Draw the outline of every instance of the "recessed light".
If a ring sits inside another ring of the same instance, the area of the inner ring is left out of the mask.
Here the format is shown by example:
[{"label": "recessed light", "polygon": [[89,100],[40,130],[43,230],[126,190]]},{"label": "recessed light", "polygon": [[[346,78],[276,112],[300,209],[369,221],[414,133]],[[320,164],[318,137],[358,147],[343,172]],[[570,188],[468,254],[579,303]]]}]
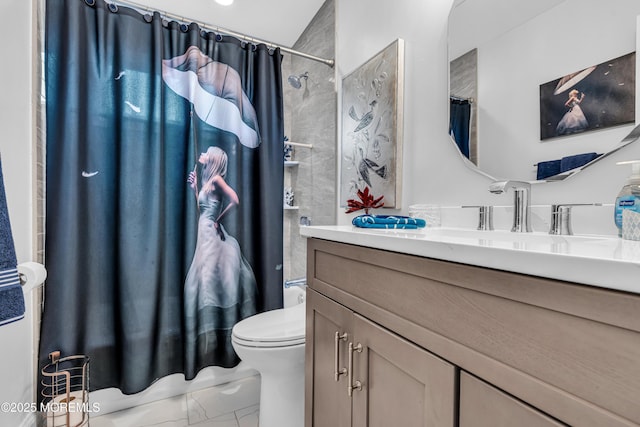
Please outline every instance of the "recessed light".
[{"label": "recessed light", "polygon": [[215,2],[219,4],[224,6],[228,6],[232,4],[234,0],[215,0]]}]

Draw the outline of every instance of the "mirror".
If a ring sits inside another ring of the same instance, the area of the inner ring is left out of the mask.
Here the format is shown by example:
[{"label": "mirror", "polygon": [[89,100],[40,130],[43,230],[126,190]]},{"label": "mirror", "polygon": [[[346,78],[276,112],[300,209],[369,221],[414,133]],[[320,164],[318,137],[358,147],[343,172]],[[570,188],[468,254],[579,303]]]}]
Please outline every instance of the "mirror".
[{"label": "mirror", "polygon": [[[638,139],[639,130],[629,133],[635,128],[631,122],[610,127],[591,129],[552,138],[541,139],[541,86],[599,64],[592,75],[616,69],[618,65],[614,60],[636,51],[637,17],[640,13],[640,2],[636,0],[499,0],[454,0],[449,17],[448,49],[450,73],[449,86],[453,139],[468,132],[469,146],[463,145],[460,151],[465,162],[491,178],[533,181],[538,180],[538,163],[541,167],[568,159],[579,159],[588,163],[555,176],[541,177],[547,180],[560,180],[588,167],[610,153]],[[632,68],[625,79],[617,80],[616,85],[626,85],[631,98],[627,110],[636,104],[635,82],[636,78],[635,55],[630,55]],[[593,85],[584,90],[583,108],[589,101],[598,99]],[[572,88],[558,95],[564,105]],[[470,125],[461,128],[455,124],[465,121],[468,113]],[[608,112],[598,104],[599,115]],[[557,126],[549,120],[548,125]]]}]

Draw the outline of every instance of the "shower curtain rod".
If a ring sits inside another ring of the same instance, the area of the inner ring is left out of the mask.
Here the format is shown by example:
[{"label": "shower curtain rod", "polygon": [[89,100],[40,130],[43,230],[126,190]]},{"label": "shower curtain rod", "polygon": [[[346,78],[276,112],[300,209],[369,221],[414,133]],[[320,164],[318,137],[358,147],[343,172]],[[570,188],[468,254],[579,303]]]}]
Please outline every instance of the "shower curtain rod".
[{"label": "shower curtain rod", "polygon": [[254,44],[264,44],[273,48],[278,48],[282,51],[290,54],[323,63],[333,68],[335,64],[334,59],[326,59],[302,52],[286,47],[267,41],[255,38],[255,37],[216,26],[209,25],[203,22],[195,20],[182,16],[163,11],[155,10],[150,9],[148,6],[127,0],[117,0],[110,3],[120,4],[131,7],[137,10],[143,10],[146,12],[152,12],[156,11],[161,15],[182,22],[195,22],[203,28],[219,33],[229,35]]}]

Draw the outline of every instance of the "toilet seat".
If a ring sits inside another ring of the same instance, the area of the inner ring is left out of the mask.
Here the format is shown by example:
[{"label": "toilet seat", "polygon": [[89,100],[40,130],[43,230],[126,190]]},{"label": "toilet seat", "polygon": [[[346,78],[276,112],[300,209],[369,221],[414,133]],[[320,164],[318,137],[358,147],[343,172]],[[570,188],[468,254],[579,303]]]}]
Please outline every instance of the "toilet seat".
[{"label": "toilet seat", "polygon": [[298,345],[305,343],[305,304],[300,304],[289,308],[272,310],[255,315],[238,322],[232,329],[232,340],[237,344],[250,347],[286,347]]}]

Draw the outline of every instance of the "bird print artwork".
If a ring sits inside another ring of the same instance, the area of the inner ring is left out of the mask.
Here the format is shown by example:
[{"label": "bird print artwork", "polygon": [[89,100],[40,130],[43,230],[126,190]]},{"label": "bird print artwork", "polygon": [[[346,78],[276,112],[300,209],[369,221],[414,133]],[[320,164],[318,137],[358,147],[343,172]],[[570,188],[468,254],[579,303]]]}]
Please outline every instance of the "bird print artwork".
[{"label": "bird print artwork", "polygon": [[351,106],[349,113],[350,117],[359,123],[354,130],[355,133],[367,127],[372,123],[374,115],[374,109],[378,101],[374,100],[370,104],[370,110],[361,117],[358,117],[354,107],[355,106]]},{"label": "bird print artwork", "polygon": [[[378,100],[374,99],[367,103],[368,109],[362,116],[358,115],[355,104],[350,106],[348,113],[349,117],[357,123],[353,129],[354,140],[356,141],[353,159],[355,165],[357,163],[357,179],[370,187],[374,186],[370,172],[371,171],[384,180],[388,177],[387,173],[388,169],[386,164],[378,164],[385,161],[382,157],[381,142],[390,142],[389,138],[381,132],[381,128],[384,112],[379,116],[377,110]],[[371,82],[371,86],[375,91],[373,98],[379,97],[383,79],[375,79]],[[353,188],[354,191],[359,191],[363,184],[354,183]],[[366,99],[366,93],[361,93],[358,99]],[[375,121],[372,133],[369,129]],[[371,157],[377,158],[375,162]]]},{"label": "bird print artwork", "polygon": [[398,115],[398,103],[401,86],[399,79],[398,67],[402,41],[397,40],[356,70],[343,79],[342,90],[343,113],[340,192],[341,205],[345,206],[348,200],[354,200],[366,189],[385,198],[385,207],[396,207],[396,196],[397,185],[396,168],[399,164]]}]

